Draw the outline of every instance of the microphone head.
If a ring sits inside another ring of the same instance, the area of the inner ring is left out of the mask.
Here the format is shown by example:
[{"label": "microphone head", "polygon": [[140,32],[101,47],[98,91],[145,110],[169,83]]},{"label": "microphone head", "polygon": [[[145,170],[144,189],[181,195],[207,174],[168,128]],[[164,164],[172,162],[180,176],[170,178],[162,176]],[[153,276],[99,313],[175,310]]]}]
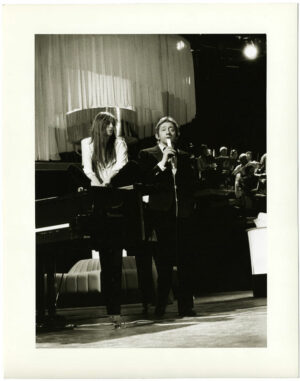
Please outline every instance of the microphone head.
[{"label": "microphone head", "polygon": [[167,138],[166,140],[168,147],[172,147],[172,143],[170,138]]}]

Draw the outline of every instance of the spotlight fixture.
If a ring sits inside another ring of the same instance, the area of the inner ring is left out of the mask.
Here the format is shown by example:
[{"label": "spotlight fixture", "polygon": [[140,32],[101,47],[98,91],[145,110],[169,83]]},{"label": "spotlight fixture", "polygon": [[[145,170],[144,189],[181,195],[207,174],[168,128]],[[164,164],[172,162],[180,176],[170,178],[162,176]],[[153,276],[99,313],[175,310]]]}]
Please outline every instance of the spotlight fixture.
[{"label": "spotlight fixture", "polygon": [[252,60],[256,58],[258,54],[258,49],[252,42],[250,43],[249,43],[244,47],[243,52],[246,58]]},{"label": "spotlight fixture", "polygon": [[177,46],[176,44],[177,50],[182,50],[185,46],[184,42],[182,41],[177,42]]}]

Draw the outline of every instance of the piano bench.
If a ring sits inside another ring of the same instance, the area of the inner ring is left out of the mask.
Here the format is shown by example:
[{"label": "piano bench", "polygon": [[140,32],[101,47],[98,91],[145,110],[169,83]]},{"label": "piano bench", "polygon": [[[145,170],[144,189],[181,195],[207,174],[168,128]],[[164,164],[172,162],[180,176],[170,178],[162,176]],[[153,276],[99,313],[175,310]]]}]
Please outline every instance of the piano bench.
[{"label": "piano bench", "polygon": [[[99,259],[93,259],[87,259],[81,260],[74,264],[67,274],[64,274],[60,289],[60,293],[78,293],[101,292],[101,285],[100,278],[101,274],[100,269],[101,268]],[[122,289],[125,290],[138,288],[137,272],[134,257],[124,257],[122,267]],[[56,274],[57,278],[56,283],[58,288],[61,280],[62,274]]]},{"label": "piano bench", "polygon": [[[99,259],[85,259],[79,261],[72,266],[68,273],[64,275],[60,291],[62,293],[76,293],[101,292],[100,279],[100,266]],[[59,286],[59,284],[56,285]]]},{"label": "piano bench", "polygon": [[[58,307],[79,305],[95,305],[102,299],[100,278],[101,276],[99,259],[95,258],[88,259],[80,260],[72,266],[68,273],[64,274],[56,273],[56,287],[57,291],[60,289],[58,301]],[[137,303],[141,301],[141,294],[139,289],[135,257],[131,256],[123,257],[122,272],[122,303]],[[154,283],[156,283],[157,275],[155,266],[153,263],[153,277]]]}]

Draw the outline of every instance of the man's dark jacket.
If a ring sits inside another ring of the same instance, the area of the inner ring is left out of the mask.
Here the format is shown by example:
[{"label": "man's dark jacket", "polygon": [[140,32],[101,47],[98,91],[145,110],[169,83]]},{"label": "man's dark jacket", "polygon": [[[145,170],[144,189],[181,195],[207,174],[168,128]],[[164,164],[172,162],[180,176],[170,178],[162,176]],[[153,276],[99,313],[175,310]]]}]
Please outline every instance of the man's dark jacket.
[{"label": "man's dark jacket", "polygon": [[[143,184],[150,186],[149,199],[149,207],[151,210],[164,211],[168,211],[175,207],[174,185],[174,181],[171,169],[171,164],[168,162],[165,170],[163,172],[157,164],[162,160],[163,154],[159,146],[157,145],[139,152],[139,164],[141,171]],[[179,202],[178,213],[178,217],[186,217],[190,216],[193,210],[194,206],[193,191],[195,183],[194,174],[188,154],[181,150],[177,150],[177,165],[176,182]]]}]

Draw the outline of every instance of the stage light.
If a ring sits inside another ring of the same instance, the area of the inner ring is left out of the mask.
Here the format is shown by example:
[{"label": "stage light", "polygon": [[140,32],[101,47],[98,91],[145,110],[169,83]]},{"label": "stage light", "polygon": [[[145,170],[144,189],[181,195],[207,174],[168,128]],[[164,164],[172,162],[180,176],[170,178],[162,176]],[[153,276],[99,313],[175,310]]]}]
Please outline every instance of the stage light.
[{"label": "stage light", "polygon": [[176,44],[177,50],[182,50],[185,46],[184,42],[182,41],[177,42],[177,46]]},{"label": "stage light", "polygon": [[256,46],[252,43],[251,44],[247,44],[244,49],[243,52],[246,57],[246,58],[251,59],[251,60],[256,58],[258,54],[258,50]]}]

